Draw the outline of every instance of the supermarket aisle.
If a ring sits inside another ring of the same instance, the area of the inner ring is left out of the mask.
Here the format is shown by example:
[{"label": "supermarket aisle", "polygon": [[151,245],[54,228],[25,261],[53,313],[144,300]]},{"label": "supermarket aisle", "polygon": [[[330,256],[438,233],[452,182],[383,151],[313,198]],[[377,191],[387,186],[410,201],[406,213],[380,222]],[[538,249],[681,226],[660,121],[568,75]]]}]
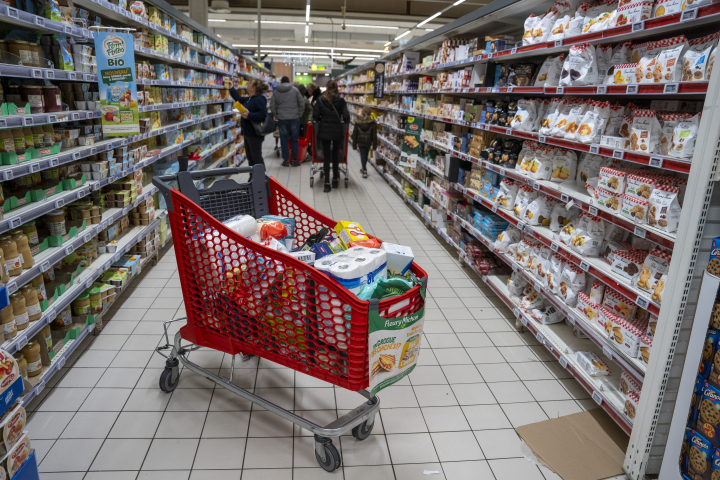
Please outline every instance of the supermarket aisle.
[{"label": "supermarket aisle", "polygon": [[[30,407],[29,434],[37,451],[43,480],[208,479],[274,480],[340,478],[471,480],[476,479],[551,480],[559,477],[524,460],[514,427],[596,406],[589,396],[530,334],[517,334],[512,314],[474,273],[459,266],[455,255],[422,222],[371,167],[369,179],[360,178],[357,152],[350,152],[351,185],[324,195],[319,177],[313,189],[308,186],[309,165],[283,169],[273,151],[274,141],[270,138],[265,141],[266,161],[272,174],[312,206],[335,219],[354,220],[379,238],[412,247],[417,261],[430,275],[424,341],[418,367],[407,380],[381,392],[381,413],[371,437],[360,443],[350,436],[334,442],[343,454],[343,466],[331,475],[319,469],[313,454],[313,438],[282,420],[250,405],[190,372],[183,373],[177,390],[170,395],[160,391],[157,383],[165,361],[152,351],[161,340],[162,321],[185,316],[173,250],[169,248],[158,265],[144,273],[118,303],[101,335],[88,339]],[[239,365],[234,382],[323,424],[363,402],[360,396],[273,364],[255,359]],[[195,362],[223,376],[229,373],[230,358],[216,351],[202,350],[191,355]],[[424,476],[422,471],[437,471],[436,475]]]}]

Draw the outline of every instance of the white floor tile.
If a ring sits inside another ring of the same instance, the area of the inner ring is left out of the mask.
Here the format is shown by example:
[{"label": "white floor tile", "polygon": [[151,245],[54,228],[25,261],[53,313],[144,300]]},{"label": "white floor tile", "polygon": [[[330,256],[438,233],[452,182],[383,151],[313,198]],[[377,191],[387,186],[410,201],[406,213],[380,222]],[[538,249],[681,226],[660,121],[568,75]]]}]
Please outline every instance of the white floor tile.
[{"label": "white floor tile", "polygon": [[465,461],[480,460],[484,459],[483,454],[479,446],[475,437],[471,431],[463,432],[448,432],[430,433],[438,456],[441,462]]},{"label": "white floor tile", "polygon": [[390,435],[386,436],[391,455],[394,463],[402,464],[405,463],[418,463],[435,462],[439,460],[429,433],[418,433],[416,434]]}]

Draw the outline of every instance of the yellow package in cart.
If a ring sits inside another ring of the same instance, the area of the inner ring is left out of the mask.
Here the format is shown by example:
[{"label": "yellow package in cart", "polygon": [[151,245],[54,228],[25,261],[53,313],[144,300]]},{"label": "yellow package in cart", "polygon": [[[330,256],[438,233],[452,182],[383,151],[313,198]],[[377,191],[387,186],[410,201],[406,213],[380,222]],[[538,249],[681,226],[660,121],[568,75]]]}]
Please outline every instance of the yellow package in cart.
[{"label": "yellow package in cart", "polygon": [[338,235],[345,249],[349,248],[349,243],[353,241],[365,240],[369,239],[360,225],[356,223],[344,221],[339,221],[336,225],[334,229]]}]

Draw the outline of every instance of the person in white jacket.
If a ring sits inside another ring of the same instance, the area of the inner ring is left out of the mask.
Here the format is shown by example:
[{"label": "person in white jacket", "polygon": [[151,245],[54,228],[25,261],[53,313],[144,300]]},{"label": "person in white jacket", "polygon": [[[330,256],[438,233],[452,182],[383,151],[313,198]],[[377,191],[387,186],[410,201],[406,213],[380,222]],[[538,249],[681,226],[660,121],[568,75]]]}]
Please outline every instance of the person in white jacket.
[{"label": "person in white jacket", "polygon": [[278,121],[278,125],[283,161],[282,166],[289,166],[289,157],[288,140],[291,139],[292,161],[292,166],[299,166],[298,156],[299,152],[299,142],[298,144],[300,119],[305,109],[304,99],[298,89],[291,85],[288,76],[283,76],[281,80],[281,84],[273,90],[270,105],[270,109],[274,117]]}]

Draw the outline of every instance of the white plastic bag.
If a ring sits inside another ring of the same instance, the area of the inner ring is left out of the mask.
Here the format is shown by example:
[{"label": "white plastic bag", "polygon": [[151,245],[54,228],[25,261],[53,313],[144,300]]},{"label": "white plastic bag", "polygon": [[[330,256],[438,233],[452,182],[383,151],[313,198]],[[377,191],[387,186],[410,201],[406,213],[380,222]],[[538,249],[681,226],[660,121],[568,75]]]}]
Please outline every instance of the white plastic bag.
[{"label": "white plastic bag", "polygon": [[599,143],[601,134],[605,129],[608,120],[610,116],[610,103],[607,101],[603,102],[597,101],[590,101],[590,105],[585,112],[582,118],[579,122],[579,126],[574,138],[575,140],[585,144]]},{"label": "white plastic bag", "polygon": [[564,55],[560,55],[556,57],[547,57],[541,66],[536,80],[533,86],[558,86],[564,60]]},{"label": "white plastic bag", "polygon": [[597,81],[598,76],[597,63],[594,46],[587,44],[580,44],[571,46],[569,54],[564,63],[559,84],[561,86],[575,86],[594,85]]}]

